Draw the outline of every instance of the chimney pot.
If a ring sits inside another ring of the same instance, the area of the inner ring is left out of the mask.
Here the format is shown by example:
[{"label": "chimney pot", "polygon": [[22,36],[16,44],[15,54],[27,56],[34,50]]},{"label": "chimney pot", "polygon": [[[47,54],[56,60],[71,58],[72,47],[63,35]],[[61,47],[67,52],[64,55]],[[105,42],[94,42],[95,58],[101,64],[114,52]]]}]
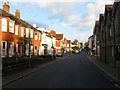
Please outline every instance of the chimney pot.
[{"label": "chimney pot", "polygon": [[3,6],[3,10],[4,10],[9,13],[10,11],[10,9],[9,2],[5,1],[7,2],[4,2]]},{"label": "chimney pot", "polygon": [[15,16],[18,18],[20,18],[20,10],[18,8],[15,13]]}]

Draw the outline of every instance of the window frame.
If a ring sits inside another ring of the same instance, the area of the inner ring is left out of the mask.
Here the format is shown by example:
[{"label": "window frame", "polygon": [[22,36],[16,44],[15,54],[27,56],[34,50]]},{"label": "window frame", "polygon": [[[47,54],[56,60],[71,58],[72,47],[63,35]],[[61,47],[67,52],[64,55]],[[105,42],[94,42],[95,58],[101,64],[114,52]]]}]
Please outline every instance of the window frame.
[{"label": "window frame", "polygon": [[[9,23],[9,31],[10,33],[14,33],[14,32],[15,28],[14,30],[15,22],[16,21],[10,20]],[[11,24],[11,22],[12,22],[12,23]]]},{"label": "window frame", "polygon": [[[7,41],[3,41],[1,41],[1,53],[2,55],[0,56],[5,57],[7,54]],[[3,43],[4,42],[5,42],[5,49],[3,49]],[[3,55],[3,50],[5,51],[5,55]]]},{"label": "window frame", "polygon": [[18,36],[19,32],[19,28],[18,27],[20,26],[16,25],[15,26],[15,35]]},{"label": "window frame", "polygon": [[[1,27],[2,31],[3,32],[7,32],[8,23],[6,22],[8,22],[7,18],[2,18],[2,24],[1,25],[2,29]],[[7,21],[4,21],[5,20]],[[3,22],[4,22],[4,23],[3,24]]]},{"label": "window frame", "polygon": [[19,36],[24,37],[24,27],[21,27],[20,31],[22,32],[20,33],[21,35]]}]

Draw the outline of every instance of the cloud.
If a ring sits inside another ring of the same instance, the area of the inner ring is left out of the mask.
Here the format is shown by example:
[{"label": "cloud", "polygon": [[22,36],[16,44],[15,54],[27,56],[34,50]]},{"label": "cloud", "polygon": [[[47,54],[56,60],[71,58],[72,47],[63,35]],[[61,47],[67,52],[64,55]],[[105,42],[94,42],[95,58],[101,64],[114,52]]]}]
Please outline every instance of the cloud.
[{"label": "cloud", "polygon": [[[80,32],[81,34],[74,35],[77,39],[78,37],[80,41],[86,41],[87,39],[86,35],[82,32],[89,30],[93,31],[91,30],[93,29],[95,22],[95,20],[97,20],[100,13],[104,13],[105,4],[112,4],[114,0],[9,0],[12,2],[27,2],[31,3],[27,5],[32,5],[33,2],[36,2],[37,6],[38,4],[39,6],[43,11],[48,13],[48,20],[58,20],[61,25],[65,28],[67,27],[68,29],[68,27],[72,29],[73,30],[80,30]],[[79,9],[78,10],[76,13],[75,10],[76,5],[81,5],[81,3],[87,3],[84,6],[84,10]],[[84,12],[83,11],[86,13],[84,14],[80,14]],[[87,36],[89,36],[88,34]]]},{"label": "cloud", "polygon": [[66,27],[74,27],[79,29],[83,31],[84,30],[88,30],[93,28],[95,23],[95,20],[98,20],[99,17],[98,17],[100,13],[104,13],[105,5],[106,4],[113,4],[113,1],[111,0],[103,0],[105,1],[101,0],[97,0],[94,2],[92,2],[92,0],[88,0],[91,1],[86,6],[86,15],[72,15],[67,17],[67,23],[66,20],[62,22],[62,25]]}]

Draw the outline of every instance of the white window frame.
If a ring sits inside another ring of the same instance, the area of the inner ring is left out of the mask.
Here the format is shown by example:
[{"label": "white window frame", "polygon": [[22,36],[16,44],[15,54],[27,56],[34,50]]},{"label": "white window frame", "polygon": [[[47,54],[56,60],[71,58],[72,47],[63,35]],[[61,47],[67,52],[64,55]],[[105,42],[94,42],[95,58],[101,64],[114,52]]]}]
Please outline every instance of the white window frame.
[{"label": "white window frame", "polygon": [[[1,48],[2,50],[1,49],[2,57],[5,57],[7,54],[7,41],[1,41]],[[3,49],[3,45],[2,43],[5,42],[5,49]],[[3,55],[3,50],[5,51],[5,55]]]},{"label": "white window frame", "polygon": [[10,33],[14,33],[14,29],[15,21],[11,20],[9,22],[9,31]]},{"label": "white window frame", "polygon": [[30,31],[30,38],[34,38],[33,37],[34,32],[32,28]]},{"label": "white window frame", "polygon": [[24,27],[21,27],[21,37],[24,37]]},{"label": "white window frame", "polygon": [[30,30],[29,28],[26,28],[26,37],[29,38],[29,34]]},{"label": "white window frame", "polygon": [[18,25],[15,25],[15,35],[18,35]]},{"label": "white window frame", "polygon": [[6,18],[2,18],[2,32],[7,32],[7,28],[8,24],[7,23],[7,19]]},{"label": "white window frame", "polygon": [[[10,52],[10,48],[9,48],[9,57],[12,57],[14,55],[14,42],[9,42],[9,45],[10,45],[10,43],[12,43],[12,52]],[[10,46],[9,46],[10,47]]]}]

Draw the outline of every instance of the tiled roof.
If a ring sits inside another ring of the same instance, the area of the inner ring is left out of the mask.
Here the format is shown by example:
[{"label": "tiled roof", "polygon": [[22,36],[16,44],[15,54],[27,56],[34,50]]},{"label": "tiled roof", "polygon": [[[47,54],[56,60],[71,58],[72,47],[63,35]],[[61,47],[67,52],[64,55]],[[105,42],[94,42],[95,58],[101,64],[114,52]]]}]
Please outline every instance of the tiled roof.
[{"label": "tiled roof", "polygon": [[63,38],[63,34],[56,34],[56,39],[58,40],[62,40]]}]

